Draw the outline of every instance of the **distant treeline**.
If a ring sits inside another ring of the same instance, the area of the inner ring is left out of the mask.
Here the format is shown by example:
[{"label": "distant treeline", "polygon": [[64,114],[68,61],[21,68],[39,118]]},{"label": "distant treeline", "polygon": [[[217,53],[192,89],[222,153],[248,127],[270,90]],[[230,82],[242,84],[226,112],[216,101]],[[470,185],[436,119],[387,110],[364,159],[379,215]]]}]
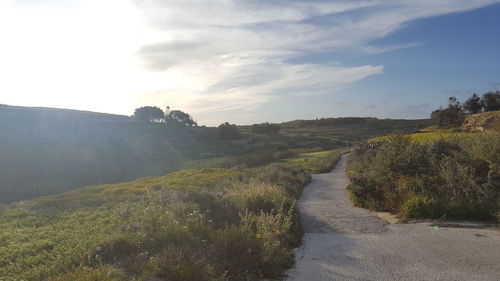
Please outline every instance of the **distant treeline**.
[{"label": "distant treeline", "polygon": [[342,117],[340,118],[317,118],[313,120],[299,120],[288,122],[285,123],[301,126],[312,126],[319,127],[339,125],[363,124],[364,124],[368,123],[370,119],[373,120],[379,120],[376,118],[354,117]]},{"label": "distant treeline", "polygon": [[448,101],[448,106],[445,108],[439,108],[431,113],[431,119],[434,124],[441,127],[458,127],[462,125],[465,119],[466,114],[475,114],[483,112],[497,111],[500,110],[500,90],[495,92],[488,92],[480,96],[475,93],[462,103],[455,97],[450,97]]},{"label": "distant treeline", "polygon": [[367,130],[377,130],[381,129],[386,130],[396,130],[400,129],[405,130],[416,127],[428,125],[429,119],[423,119],[412,120],[404,119],[381,119],[373,117],[340,117],[338,118],[318,118],[310,120],[298,120],[287,122],[280,124],[282,128],[307,127],[342,127],[357,130],[357,128],[364,128]]}]

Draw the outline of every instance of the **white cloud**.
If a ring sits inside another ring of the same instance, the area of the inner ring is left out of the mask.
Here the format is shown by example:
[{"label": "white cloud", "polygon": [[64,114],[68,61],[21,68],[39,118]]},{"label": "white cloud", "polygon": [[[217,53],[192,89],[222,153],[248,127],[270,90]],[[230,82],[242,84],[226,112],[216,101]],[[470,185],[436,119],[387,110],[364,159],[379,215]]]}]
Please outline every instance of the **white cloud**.
[{"label": "white cloud", "polygon": [[146,11],[155,25],[160,28],[165,28],[195,26],[203,25],[232,27],[253,24],[259,24],[280,21],[290,21],[297,22],[315,16],[343,12],[354,9],[373,5],[377,2],[371,1],[324,1],[320,2],[310,1],[296,1],[274,0],[265,1],[247,0],[213,0],[209,1],[203,0],[135,0],[138,6]]},{"label": "white cloud", "polygon": [[285,96],[330,94],[369,76],[382,73],[384,66],[347,66],[332,62],[317,64],[293,64],[289,60],[315,53],[330,52],[379,53],[420,44],[415,42],[394,46],[376,46],[369,44],[374,40],[382,38],[403,27],[412,20],[478,8],[497,1],[489,0],[417,0],[399,1],[393,0],[375,1],[286,1],[220,0],[214,1],[192,0],[135,0],[155,29],[165,33],[165,38],[141,48],[138,53],[150,70],[169,72],[196,79],[189,85],[181,84],[177,87],[143,96],[148,100],[152,99],[162,103],[174,103],[196,114],[208,116],[210,112],[254,110],[260,105]]},{"label": "white cloud", "polygon": [[360,80],[383,72],[382,65],[343,65],[337,61],[327,61],[320,63],[292,63],[296,59],[318,53],[350,52],[356,54],[378,53],[414,46],[423,42],[414,42],[393,46],[375,46],[372,42],[400,29],[410,22],[422,18],[475,9],[500,0],[312,0],[128,0],[5,0],[0,3],[0,80],[0,102],[27,105],[55,106],[130,114],[134,106],[151,104],[161,106],[170,105],[187,111],[199,117],[201,123],[223,121],[222,116],[237,116],[230,121],[244,121],[262,104],[311,95],[324,95],[333,94]]}]

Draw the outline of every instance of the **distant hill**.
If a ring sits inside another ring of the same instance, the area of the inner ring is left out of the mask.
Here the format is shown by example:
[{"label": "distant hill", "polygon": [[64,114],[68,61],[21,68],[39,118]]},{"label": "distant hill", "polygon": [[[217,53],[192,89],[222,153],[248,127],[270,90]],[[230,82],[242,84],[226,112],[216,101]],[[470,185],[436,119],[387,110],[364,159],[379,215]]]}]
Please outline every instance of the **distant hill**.
[{"label": "distant hill", "polygon": [[214,128],[197,127],[193,128],[171,128],[164,124],[144,123],[125,116],[82,111],[60,109],[19,107],[0,105],[0,203],[21,200],[43,195],[52,194],[85,186],[131,180],[139,177],[159,175],[179,168],[184,161],[209,156],[216,156],[228,153],[243,153],[245,148],[219,141],[216,137]]},{"label": "distant hill", "polygon": [[420,127],[428,126],[428,120],[397,120],[369,118],[330,118],[314,120],[298,120],[278,124],[280,130],[277,134],[267,135],[253,133],[250,126],[239,126],[238,130],[242,132],[242,140],[221,140],[217,138],[217,129],[213,127],[191,127],[179,128],[160,123],[144,123],[127,116],[63,109],[23,107],[0,105],[0,203],[4,203],[67,191],[85,186],[121,182],[147,176],[155,176],[179,169],[188,161],[223,156],[259,152],[270,152],[290,148],[307,148],[330,149],[349,145],[356,141],[389,134],[395,131],[411,132]]},{"label": "distant hill", "polygon": [[46,118],[57,119],[62,119],[66,120],[70,119],[75,120],[84,120],[89,121],[94,120],[105,121],[103,120],[112,121],[130,121],[131,117],[120,115],[87,111],[54,108],[40,107],[30,107],[12,106],[8,105],[0,104],[0,116],[3,118],[8,118],[10,114],[10,116],[19,116],[19,114],[25,114],[42,119]]},{"label": "distant hill", "polygon": [[[353,143],[368,139],[375,137],[387,135],[396,132],[411,133],[420,128],[426,127],[430,125],[430,119],[425,119],[413,120],[381,119],[369,117],[344,117],[340,118],[324,118],[313,120],[296,120],[278,124],[280,128],[279,135],[272,137],[273,141],[289,147],[321,147],[327,149],[343,146],[348,146]],[[243,126],[241,130],[250,131],[251,126]]]},{"label": "distant hill", "polygon": [[492,112],[487,112],[476,114],[466,116],[464,123],[461,128],[462,130],[471,131],[487,131],[491,130],[496,131],[500,131],[500,111],[490,111]]}]

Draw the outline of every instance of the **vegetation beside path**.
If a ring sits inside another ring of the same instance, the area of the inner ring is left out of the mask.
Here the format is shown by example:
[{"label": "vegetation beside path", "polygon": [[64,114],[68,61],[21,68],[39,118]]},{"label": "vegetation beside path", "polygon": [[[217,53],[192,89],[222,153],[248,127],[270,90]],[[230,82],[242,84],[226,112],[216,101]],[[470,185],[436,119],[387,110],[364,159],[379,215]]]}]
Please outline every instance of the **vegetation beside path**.
[{"label": "vegetation beside path", "polygon": [[[413,141],[421,143],[426,143],[438,140],[443,138],[450,137],[458,137],[471,135],[474,133],[469,132],[465,132],[459,131],[455,129],[422,129],[417,132],[410,134],[406,135]],[[390,136],[381,136],[383,137],[378,137],[370,139],[369,142],[372,143],[382,141],[388,141],[390,138]]]},{"label": "vegetation beside path", "polygon": [[498,220],[500,185],[500,132],[485,132],[483,133],[455,135],[418,142],[413,136],[396,135],[385,138],[380,141],[361,144],[354,148],[349,158],[348,171],[351,182],[349,189],[351,197],[355,205],[374,210],[396,212],[404,218],[438,218],[449,219]]},{"label": "vegetation beside path", "polygon": [[297,157],[254,168],[208,168],[184,170],[159,177],[151,177],[118,184],[89,187],[6,206],[0,212],[0,280],[39,280],[64,281],[93,280],[98,281],[143,280],[207,281],[214,280],[258,280],[262,278],[278,278],[293,262],[293,250],[301,241],[301,227],[295,203],[303,188],[310,180],[309,174],[331,169],[340,157],[341,149],[326,153],[307,153]]}]

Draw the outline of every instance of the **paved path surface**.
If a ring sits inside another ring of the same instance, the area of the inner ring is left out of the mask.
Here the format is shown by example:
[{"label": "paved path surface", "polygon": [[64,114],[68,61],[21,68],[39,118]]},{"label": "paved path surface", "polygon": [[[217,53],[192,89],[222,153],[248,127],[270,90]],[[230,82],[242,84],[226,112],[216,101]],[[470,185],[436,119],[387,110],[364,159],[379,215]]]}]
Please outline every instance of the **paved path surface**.
[{"label": "paved path surface", "polygon": [[346,188],[348,181],[345,171],[347,155],[344,155],[337,166],[331,173],[314,175],[312,183],[306,188],[299,202],[305,233],[303,245],[296,250],[296,267],[287,272],[289,281],[364,280],[461,280],[500,281],[500,231],[496,229],[460,227],[442,227],[437,230],[432,228],[430,223],[389,224],[367,210],[354,207],[348,198]]}]

